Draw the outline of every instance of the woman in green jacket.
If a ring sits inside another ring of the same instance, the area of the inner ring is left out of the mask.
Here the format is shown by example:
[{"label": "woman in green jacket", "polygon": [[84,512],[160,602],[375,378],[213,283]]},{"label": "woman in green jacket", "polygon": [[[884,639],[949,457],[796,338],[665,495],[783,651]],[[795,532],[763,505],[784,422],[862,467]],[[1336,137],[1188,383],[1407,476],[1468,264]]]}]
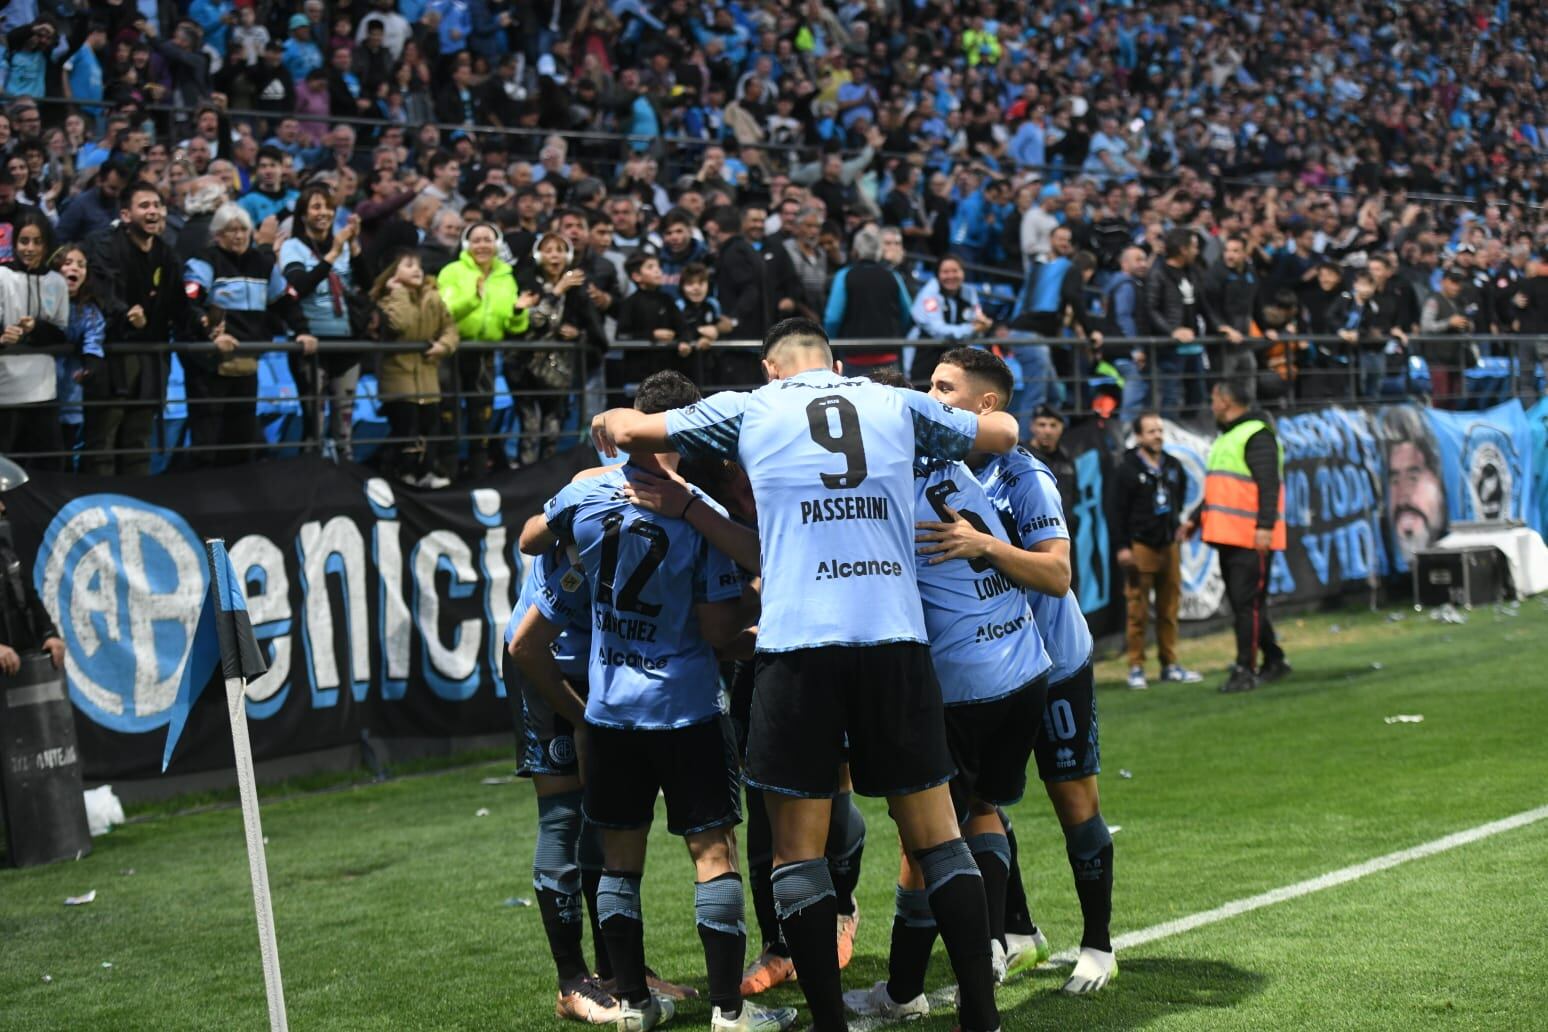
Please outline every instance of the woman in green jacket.
[{"label": "woman in green jacket", "polygon": [[[529,322],[527,309],[537,303],[537,295],[519,293],[512,268],[496,256],[504,238],[495,226],[480,221],[464,230],[460,258],[442,269],[436,278],[440,294],[457,326],[463,345],[471,341],[501,342],[526,333]],[[486,436],[493,409],[493,350],[464,348],[456,353],[456,364],[466,408],[467,431],[470,441],[467,474],[477,476],[491,468],[500,469],[508,467],[503,442],[491,442]]]}]

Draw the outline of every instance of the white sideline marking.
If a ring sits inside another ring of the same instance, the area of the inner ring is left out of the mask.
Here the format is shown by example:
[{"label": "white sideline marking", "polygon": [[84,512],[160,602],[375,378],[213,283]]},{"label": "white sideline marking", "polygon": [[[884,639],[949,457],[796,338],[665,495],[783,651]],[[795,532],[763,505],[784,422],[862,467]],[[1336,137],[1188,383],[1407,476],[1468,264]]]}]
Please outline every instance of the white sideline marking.
[{"label": "white sideline marking", "polygon": [[[1409,862],[1452,850],[1505,832],[1518,829],[1548,818],[1548,806],[1541,806],[1512,816],[1464,830],[1424,843],[1252,896],[1231,901],[1212,909],[1117,936],[1113,939],[1114,952],[1130,949],[1225,920],[1255,910],[1342,885]],[[951,1005],[956,988],[948,986],[928,995],[932,1008]],[[851,1021],[852,1032],[865,1032],[882,1027],[888,1023],[878,1018],[859,1018]],[[1080,952],[1076,949],[1058,953],[1044,966],[1066,966],[1074,963]]]}]

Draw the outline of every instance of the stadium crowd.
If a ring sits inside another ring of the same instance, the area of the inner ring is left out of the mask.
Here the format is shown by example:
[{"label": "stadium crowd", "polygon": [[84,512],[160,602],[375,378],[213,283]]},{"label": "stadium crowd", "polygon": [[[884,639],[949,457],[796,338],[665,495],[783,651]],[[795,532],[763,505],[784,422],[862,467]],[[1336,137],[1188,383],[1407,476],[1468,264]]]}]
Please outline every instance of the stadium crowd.
[{"label": "stadium crowd", "polygon": [[[1170,4],[1144,10],[1104,3],[690,3],[686,0],[270,2],[8,4],[0,144],[1,453],[53,453],[56,466],[79,433],[88,472],[143,473],[171,361],[145,345],[175,342],[190,408],[191,462],[244,462],[263,440],[256,414],[258,345],[291,336],[290,372],[307,404],[305,435],[349,455],[349,400],[362,370],[375,373],[395,442],[462,432],[478,445],[460,473],[535,460],[554,448],[581,386],[618,393],[658,368],[679,368],[707,384],[750,385],[761,379],[755,358],[723,343],[756,340],[782,317],[811,316],[836,339],[990,341],[1018,376],[1017,413],[1084,403],[1083,383],[1108,382],[1129,415],[1151,402],[1172,415],[1204,413],[1208,377],[1245,373],[1266,403],[1384,392],[1458,402],[1467,368],[1485,357],[1513,359],[1529,383],[1548,346],[1487,341],[1487,334],[1548,331],[1545,78],[1536,56],[1548,42],[1548,13],[1538,5]],[[447,449],[400,442],[385,461],[409,480],[438,485],[459,470]],[[888,346],[845,353],[850,365],[928,371],[935,351]],[[512,391],[522,427],[519,451],[488,434],[495,391]],[[416,342],[423,348],[316,349],[328,339]],[[466,341],[551,343],[512,351],[458,347]],[[1170,339],[1159,351],[1107,342],[1137,335]],[[1428,360],[1425,380],[1408,380],[1409,354]],[[88,399],[83,420],[65,405],[78,390]]]}]

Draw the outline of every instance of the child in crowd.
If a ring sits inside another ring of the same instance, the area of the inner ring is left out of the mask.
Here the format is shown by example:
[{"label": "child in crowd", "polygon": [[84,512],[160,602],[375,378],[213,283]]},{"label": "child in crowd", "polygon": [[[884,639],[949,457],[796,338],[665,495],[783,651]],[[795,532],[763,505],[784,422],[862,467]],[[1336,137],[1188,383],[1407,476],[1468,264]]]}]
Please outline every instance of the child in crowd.
[{"label": "child in crowd", "polygon": [[[87,283],[88,259],[83,248],[76,244],[67,244],[57,250],[49,264],[66,282],[69,299],[69,313],[64,335],[76,353],[60,359],[59,366],[68,373],[68,380],[60,383],[61,396],[78,385],[80,398],[104,402],[113,394],[110,371],[105,351],[106,321]],[[129,448],[139,439],[127,432],[130,413],[147,423],[154,419],[154,411],[115,410],[116,420],[103,408],[93,407],[84,411],[80,421],[84,423],[83,431],[92,448]],[[82,460],[82,472],[111,476],[115,471],[115,461],[112,455],[93,455]],[[125,429],[127,441],[119,442],[116,430]]]},{"label": "child in crowd", "polygon": [[628,385],[636,385],[652,373],[670,368],[694,379],[693,345],[676,304],[662,289],[662,270],[657,256],[639,252],[630,256],[625,263],[625,271],[636,290],[619,305],[617,320],[617,337],[619,341],[649,341],[652,347],[626,350],[623,363],[623,379],[628,393]]},{"label": "child in crowd", "polygon": [[383,355],[380,368],[380,395],[392,437],[401,440],[387,448],[383,462],[384,471],[413,486],[436,488],[448,486],[450,479],[434,473],[425,439],[436,430],[440,388],[437,365],[453,353],[461,340],[458,329],[438,290],[427,282],[418,254],[404,250],[378,275],[370,294],[381,310],[388,330],[385,336],[392,341],[430,341],[423,352],[397,351]]},{"label": "child in crowd", "polygon": [[[685,347],[706,352],[724,333],[729,333],[733,325],[730,319],[722,315],[719,301],[709,296],[710,276],[708,267],[702,263],[692,262],[685,266],[681,274],[679,306],[681,321],[685,329]],[[706,354],[704,372],[711,382],[716,382],[711,357]],[[690,353],[680,350],[685,355]]]}]

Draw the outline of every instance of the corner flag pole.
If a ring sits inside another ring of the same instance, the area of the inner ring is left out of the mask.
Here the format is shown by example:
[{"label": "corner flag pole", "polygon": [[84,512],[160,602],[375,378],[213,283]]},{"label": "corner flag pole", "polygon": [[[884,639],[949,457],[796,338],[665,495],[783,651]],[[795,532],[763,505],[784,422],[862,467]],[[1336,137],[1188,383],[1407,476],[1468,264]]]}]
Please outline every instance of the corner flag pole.
[{"label": "corner flag pole", "polygon": [[288,1032],[287,1019],[250,740],[245,709],[245,694],[248,677],[261,675],[266,667],[251,628],[245,604],[245,593],[232,571],[222,539],[206,540],[217,619],[221,658],[259,937],[271,1032]]}]

